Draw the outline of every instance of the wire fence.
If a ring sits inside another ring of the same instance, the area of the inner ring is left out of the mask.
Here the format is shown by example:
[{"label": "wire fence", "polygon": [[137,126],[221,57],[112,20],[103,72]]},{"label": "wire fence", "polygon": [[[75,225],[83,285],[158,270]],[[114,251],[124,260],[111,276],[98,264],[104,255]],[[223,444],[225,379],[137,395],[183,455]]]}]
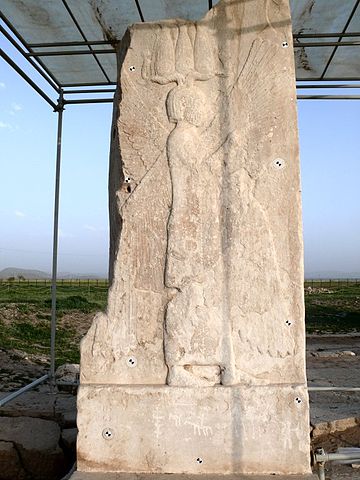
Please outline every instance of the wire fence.
[{"label": "wire fence", "polygon": [[321,287],[319,288],[344,287],[351,286],[360,285],[360,278],[348,278],[346,279],[305,279],[304,283],[304,287],[306,288],[310,287],[315,288]]},{"label": "wire fence", "polygon": [[[304,279],[304,288],[311,287],[342,287],[347,286],[360,285],[360,278],[349,278],[345,279]],[[84,286],[98,286],[103,288],[109,286],[109,283],[108,279],[80,279],[73,278],[69,279],[57,279],[57,286],[75,286],[79,287]],[[51,279],[33,279],[11,278],[0,279],[0,286],[5,286],[7,287],[23,285],[44,287],[51,286]]]},{"label": "wire fence", "polygon": [[[0,279],[0,287],[5,287],[9,288],[12,287],[25,286],[38,287],[51,287],[52,282],[51,279],[31,279],[10,278],[6,279]],[[70,279],[57,279],[57,286],[96,287],[108,287],[109,283],[107,279],[77,279],[74,278]]]}]

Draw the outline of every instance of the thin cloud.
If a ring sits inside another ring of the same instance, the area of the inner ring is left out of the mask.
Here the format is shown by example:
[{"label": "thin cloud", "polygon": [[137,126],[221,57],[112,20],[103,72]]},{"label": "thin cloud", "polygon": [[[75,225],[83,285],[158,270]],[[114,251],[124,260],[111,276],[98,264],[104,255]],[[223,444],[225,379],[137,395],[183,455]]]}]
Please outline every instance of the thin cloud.
[{"label": "thin cloud", "polygon": [[97,229],[95,226],[86,224],[84,225],[84,229],[86,229],[86,230],[94,232],[98,230]]},{"label": "thin cloud", "polygon": [[10,115],[14,116],[23,109],[21,105],[14,102],[11,105],[11,110],[9,112]]},{"label": "thin cloud", "polygon": [[26,216],[25,213],[19,210],[15,210],[14,214],[16,215],[14,216],[20,217],[24,217]]},{"label": "thin cloud", "polygon": [[6,88],[6,86],[4,82],[0,82],[0,88]]},{"label": "thin cloud", "polygon": [[59,237],[62,238],[74,238],[74,235],[70,233],[66,232],[65,232],[61,229],[59,229]]},{"label": "thin cloud", "polygon": [[22,106],[21,105],[14,102],[11,105],[12,110],[16,111],[20,111],[22,110]]},{"label": "thin cloud", "polygon": [[12,129],[12,125],[8,123],[1,121],[0,122],[0,128],[7,128]]}]

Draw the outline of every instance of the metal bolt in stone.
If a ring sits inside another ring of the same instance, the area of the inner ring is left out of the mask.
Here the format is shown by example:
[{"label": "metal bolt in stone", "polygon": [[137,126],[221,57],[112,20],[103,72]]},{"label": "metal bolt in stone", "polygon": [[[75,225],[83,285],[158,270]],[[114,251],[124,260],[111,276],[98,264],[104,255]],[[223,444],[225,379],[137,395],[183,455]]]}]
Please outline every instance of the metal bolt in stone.
[{"label": "metal bolt in stone", "polygon": [[136,70],[136,67],[134,66],[130,66],[129,68],[130,72],[132,72]]},{"label": "metal bolt in stone", "polygon": [[137,366],[137,360],[136,358],[132,356],[133,357],[128,357],[127,361],[127,365],[131,368],[133,368]]},{"label": "metal bolt in stone", "polygon": [[273,161],[273,165],[275,169],[280,169],[278,170],[285,168],[286,164],[285,160],[284,160],[281,158],[277,158]]},{"label": "metal bolt in stone", "polygon": [[104,439],[109,440],[113,437],[113,433],[111,429],[110,428],[106,428],[102,431],[102,435]]}]

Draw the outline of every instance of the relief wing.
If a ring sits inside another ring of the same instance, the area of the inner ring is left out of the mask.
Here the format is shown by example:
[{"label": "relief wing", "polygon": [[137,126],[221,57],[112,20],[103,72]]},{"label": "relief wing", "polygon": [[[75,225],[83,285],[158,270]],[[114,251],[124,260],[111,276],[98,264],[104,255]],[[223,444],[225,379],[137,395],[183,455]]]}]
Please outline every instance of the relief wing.
[{"label": "relief wing", "polygon": [[121,77],[121,88],[124,101],[120,101],[120,109],[117,123],[120,134],[120,147],[123,159],[126,159],[124,166],[124,174],[139,184],[144,176],[148,173],[161,154],[165,151],[167,138],[171,130],[171,126],[168,120],[165,107],[167,92],[169,87],[156,84],[141,78],[136,82],[126,71]]},{"label": "relief wing", "polygon": [[[282,112],[287,111],[291,102],[296,102],[296,98],[287,98],[284,94],[284,73],[278,74],[282,70],[286,70],[284,58],[289,52],[283,49],[280,45],[258,37],[252,44],[245,62],[242,66],[235,81],[228,94],[232,112],[231,124],[241,130],[246,128],[246,138],[257,138],[257,152],[261,150],[265,142],[269,140],[276,125],[281,120]],[[290,82],[292,73],[290,70],[287,74]],[[243,120],[239,126],[239,119]]]}]

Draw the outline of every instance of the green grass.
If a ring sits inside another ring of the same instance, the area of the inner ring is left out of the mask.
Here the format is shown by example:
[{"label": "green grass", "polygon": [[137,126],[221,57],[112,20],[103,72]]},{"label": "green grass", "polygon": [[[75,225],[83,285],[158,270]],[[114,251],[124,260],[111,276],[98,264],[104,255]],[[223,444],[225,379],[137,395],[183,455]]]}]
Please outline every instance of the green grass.
[{"label": "green grass", "polygon": [[[33,282],[17,282],[12,284],[0,283],[0,308],[16,304],[17,316],[11,321],[6,322],[0,317],[0,348],[7,350],[16,349],[30,354],[50,356],[51,293],[51,286]],[[57,286],[57,316],[58,320],[56,330],[56,364],[79,363],[79,343],[80,337],[75,327],[61,326],[61,320],[64,314],[75,314],[79,313],[90,314],[105,309],[107,300],[107,285],[97,286],[95,282],[89,284],[87,281],[76,285],[68,283]]]},{"label": "green grass", "polygon": [[[315,293],[308,294],[306,289],[305,299],[306,313],[306,328],[308,333],[318,332],[323,333],[346,333],[352,331],[360,331],[360,284],[351,284],[347,285],[345,284],[338,286],[331,286],[328,284],[324,287],[314,285]],[[326,293],[327,289],[332,293]]]},{"label": "green grass", "polygon": [[[27,353],[49,357],[50,353],[51,293],[51,288],[49,283],[24,282],[8,284],[0,281],[0,307],[12,308],[10,304],[16,305],[16,314],[14,318],[5,320],[0,314],[0,348],[7,350],[16,349]],[[310,295],[305,289],[306,321],[307,333],[336,333],[360,331],[360,283],[321,284],[317,282],[311,285],[313,289]],[[63,319],[80,314],[80,323],[83,314],[91,314],[105,309],[107,300],[107,285],[103,283],[97,286],[95,282],[85,282],[75,283],[65,282],[57,286],[57,316],[58,320],[56,332],[56,364],[79,362],[79,343],[81,335],[78,330],[79,323],[71,325],[71,321],[62,323]],[[325,291],[330,289],[331,293]]]},{"label": "green grass", "polygon": [[[58,310],[76,310],[89,312],[93,310],[104,309],[106,305],[108,287],[104,285],[98,286],[85,282],[79,285],[66,284],[57,286],[57,298]],[[30,283],[24,282],[11,284],[0,282],[0,304],[16,303],[29,304],[35,305],[41,308],[50,308],[51,304],[51,286],[49,285]],[[20,308],[26,309],[26,304]]]},{"label": "green grass", "polygon": [[[17,349],[28,354],[43,355],[50,356],[50,322],[44,322],[33,325],[31,323],[24,321],[10,325],[5,325],[0,319],[0,344],[2,349],[9,350]],[[57,351],[56,358],[56,364],[60,365],[63,363],[79,363],[79,352],[78,345],[73,342],[76,333],[74,329],[64,328],[57,327],[56,336]]]}]

